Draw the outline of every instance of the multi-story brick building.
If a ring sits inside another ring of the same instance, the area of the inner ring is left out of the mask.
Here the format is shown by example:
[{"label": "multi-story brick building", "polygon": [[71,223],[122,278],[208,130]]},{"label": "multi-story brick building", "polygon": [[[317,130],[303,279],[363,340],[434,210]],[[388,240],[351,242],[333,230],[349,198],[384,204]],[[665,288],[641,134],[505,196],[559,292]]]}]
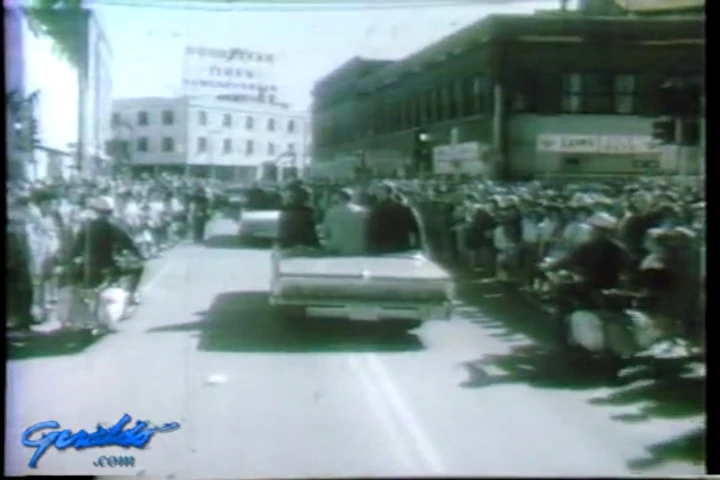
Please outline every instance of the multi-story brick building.
[{"label": "multi-story brick building", "polygon": [[243,182],[248,182],[261,178],[269,165],[276,165],[280,172],[294,167],[300,170],[306,161],[307,144],[309,139],[307,116],[281,105],[262,103],[246,103],[208,98],[179,97],[175,98],[139,98],[116,100],[114,104],[113,121],[119,136],[125,135],[131,140],[130,157],[134,171],[164,171]]},{"label": "multi-story brick building", "polygon": [[678,167],[650,142],[652,116],[657,115],[657,89],[668,79],[692,78],[701,80],[704,75],[704,19],[700,17],[682,18],[635,18],[585,15],[575,12],[537,15],[491,16],[402,60],[392,63],[357,59],[351,61],[315,85],[313,115],[314,173],[321,176],[352,175],[359,165],[386,175],[406,169],[416,161],[414,151],[420,132],[432,139],[435,173],[465,173],[507,178],[524,178],[545,175],[627,175],[672,172]]}]

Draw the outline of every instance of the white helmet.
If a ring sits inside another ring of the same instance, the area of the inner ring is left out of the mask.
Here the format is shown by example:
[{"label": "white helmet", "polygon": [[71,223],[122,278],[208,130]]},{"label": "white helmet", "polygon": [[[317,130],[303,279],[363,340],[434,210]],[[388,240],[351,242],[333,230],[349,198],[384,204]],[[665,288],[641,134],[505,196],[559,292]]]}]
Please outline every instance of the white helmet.
[{"label": "white helmet", "polygon": [[90,206],[95,210],[103,212],[112,212],[115,208],[115,204],[114,199],[108,196],[102,196],[97,198],[92,201]]},{"label": "white helmet", "polygon": [[592,215],[587,221],[588,224],[596,228],[606,230],[612,230],[616,228],[618,224],[618,220],[613,216],[605,212],[599,212]]}]

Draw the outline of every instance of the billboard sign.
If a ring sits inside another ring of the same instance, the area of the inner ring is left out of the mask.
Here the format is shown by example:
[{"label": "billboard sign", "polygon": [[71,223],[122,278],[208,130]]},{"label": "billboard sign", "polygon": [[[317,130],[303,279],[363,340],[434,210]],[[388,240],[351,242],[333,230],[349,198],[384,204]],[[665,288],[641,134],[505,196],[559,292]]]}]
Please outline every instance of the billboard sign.
[{"label": "billboard sign", "polygon": [[186,46],[184,53],[183,76],[182,82],[184,92],[189,95],[223,95],[227,94],[255,96],[257,97],[275,95],[277,87],[271,80],[275,59],[274,55],[240,48],[226,48],[195,46]]}]

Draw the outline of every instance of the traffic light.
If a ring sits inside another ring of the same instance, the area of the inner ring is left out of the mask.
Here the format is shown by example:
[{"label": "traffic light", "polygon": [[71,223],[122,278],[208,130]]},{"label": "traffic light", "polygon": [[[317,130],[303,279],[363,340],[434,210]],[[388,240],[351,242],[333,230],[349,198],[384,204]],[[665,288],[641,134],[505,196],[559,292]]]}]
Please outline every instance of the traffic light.
[{"label": "traffic light", "polygon": [[658,92],[659,114],[675,117],[690,118],[699,117],[701,108],[701,89],[699,85],[689,82],[672,81],[666,83],[661,86]]},{"label": "traffic light", "polygon": [[430,170],[432,167],[432,147],[433,147],[430,135],[423,129],[419,129],[414,132],[413,143],[413,164],[417,170],[422,171]]},{"label": "traffic light", "polygon": [[652,126],[652,139],[662,144],[671,144],[675,142],[675,119],[664,117],[653,121]]},{"label": "traffic light", "polygon": [[698,146],[700,143],[700,125],[698,120],[694,119],[689,119],[687,120],[682,120],[681,131],[681,136],[679,144],[685,146]]}]

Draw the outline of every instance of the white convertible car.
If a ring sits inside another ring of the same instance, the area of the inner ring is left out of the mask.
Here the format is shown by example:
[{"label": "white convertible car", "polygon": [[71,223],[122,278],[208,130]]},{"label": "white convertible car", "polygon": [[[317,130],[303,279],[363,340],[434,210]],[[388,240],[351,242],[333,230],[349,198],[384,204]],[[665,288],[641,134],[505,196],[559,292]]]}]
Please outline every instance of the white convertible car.
[{"label": "white convertible car", "polygon": [[303,317],[323,317],[329,319],[347,319],[359,322],[382,322],[389,326],[394,326],[401,330],[412,330],[427,321],[449,319],[455,298],[453,282],[449,273],[419,252],[410,252],[386,255],[346,256],[334,256],[321,251],[299,251],[274,249],[270,304],[283,310],[283,316],[292,322]]},{"label": "white convertible car", "polygon": [[255,195],[249,194],[241,208],[238,216],[239,234],[240,238],[245,241],[258,240],[271,241],[277,239],[279,228],[279,221],[281,205],[281,199],[278,195],[271,192],[264,192],[266,193]]}]

